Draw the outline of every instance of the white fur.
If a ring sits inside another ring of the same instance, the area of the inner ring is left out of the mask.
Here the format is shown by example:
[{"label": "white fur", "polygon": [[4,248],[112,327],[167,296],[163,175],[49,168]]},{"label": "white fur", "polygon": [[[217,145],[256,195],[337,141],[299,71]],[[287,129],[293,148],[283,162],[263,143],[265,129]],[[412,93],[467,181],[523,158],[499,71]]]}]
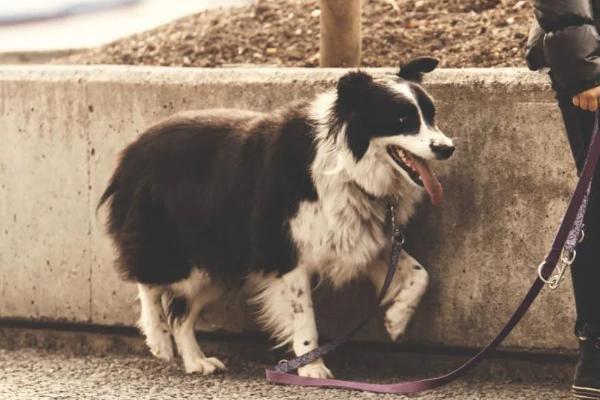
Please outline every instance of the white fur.
[{"label": "white fur", "polygon": [[[146,338],[146,342],[152,353],[158,358],[168,361],[173,360],[174,352],[171,337],[171,332],[177,347],[178,351],[182,358],[186,372],[193,373],[210,374],[218,370],[226,369],[224,365],[219,359],[206,357],[197,342],[194,331],[195,323],[202,308],[218,297],[222,293],[222,288],[211,283],[209,276],[202,269],[194,269],[188,278],[174,284],[165,286],[138,284],[138,293],[141,305],[141,316],[139,325]],[[174,320],[170,328],[165,317],[164,308],[168,305],[169,299],[180,296],[185,297],[189,305],[188,314],[180,320]]]},{"label": "white fur", "polygon": [[276,347],[280,347],[291,343],[293,336],[293,311],[290,306],[291,304],[291,298],[284,282],[281,278],[277,278],[275,274],[252,274],[247,278],[246,287],[251,294],[251,302],[260,307],[260,313],[258,319],[262,326],[276,339],[278,343]]},{"label": "white fur", "polygon": [[141,305],[141,314],[138,324],[142,332],[146,338],[146,342],[152,354],[158,358],[167,361],[172,361],[174,353],[169,331],[161,302],[161,298],[166,289],[162,286],[152,285],[138,284],[138,295]]},{"label": "white fur", "polygon": [[[302,267],[298,267],[280,278],[271,274],[266,276],[258,274],[251,275],[247,282],[250,289],[254,294],[252,301],[260,306],[259,322],[279,341],[279,346],[290,344],[297,357],[318,347],[318,334],[315,319],[311,293],[310,277],[308,271]],[[333,376],[322,360],[319,359],[299,369],[299,375],[324,378]]]},{"label": "white fur", "polygon": [[[408,324],[427,289],[428,283],[428,273],[415,259],[403,251],[395,274],[390,288],[385,297],[382,305],[388,306],[385,315],[385,327],[393,341],[404,335]],[[369,276],[377,291],[382,287],[388,268],[386,260],[380,260],[375,261],[368,269]]]},{"label": "white fur", "polygon": [[196,294],[189,302],[189,313],[187,317],[182,320],[173,322],[173,336],[179,352],[182,358],[185,370],[188,373],[210,374],[216,371],[225,369],[225,365],[219,360],[213,357],[206,357],[202,351],[196,339],[194,330],[196,321],[201,309],[219,296],[221,291],[217,286],[207,286],[203,291]]}]

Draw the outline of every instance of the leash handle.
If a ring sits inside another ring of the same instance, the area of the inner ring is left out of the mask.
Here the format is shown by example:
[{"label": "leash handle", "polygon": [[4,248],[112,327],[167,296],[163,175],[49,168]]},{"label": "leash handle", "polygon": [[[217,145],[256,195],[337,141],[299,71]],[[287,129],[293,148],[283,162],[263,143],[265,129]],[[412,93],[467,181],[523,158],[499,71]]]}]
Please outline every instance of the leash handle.
[{"label": "leash handle", "polygon": [[[544,281],[549,279],[555,269],[563,250],[574,250],[581,233],[592,181],[600,155],[600,138],[597,113],[592,140],[589,149],[584,168],[552,245],[551,249],[540,267],[540,274],[536,278],[531,287],[509,320],[493,340],[471,359],[453,371],[443,376],[415,381],[402,382],[393,384],[375,384],[362,382],[302,377],[289,373],[300,366],[305,365],[334,349],[346,341],[372,317],[368,316],[357,327],[347,334],[302,356],[287,362],[283,368],[266,369],[266,379],[270,382],[280,384],[350,389],[379,393],[410,394],[418,393],[443,386],[458,379],[474,368],[505,339],[512,331],[529,309],[545,285]],[[394,274],[397,258],[394,262],[394,252],[392,252],[385,283],[380,293],[380,300],[384,297]]]}]

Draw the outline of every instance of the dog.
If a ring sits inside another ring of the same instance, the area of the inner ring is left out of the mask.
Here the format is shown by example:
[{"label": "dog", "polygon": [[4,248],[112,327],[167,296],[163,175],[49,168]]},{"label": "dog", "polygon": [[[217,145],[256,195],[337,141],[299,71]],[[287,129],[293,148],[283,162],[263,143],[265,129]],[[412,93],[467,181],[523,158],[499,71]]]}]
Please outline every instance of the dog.
[{"label": "dog", "polygon": [[[280,346],[287,345],[299,356],[319,346],[311,296],[311,279],[316,276],[338,287],[366,275],[377,288],[381,287],[386,274],[391,232],[387,216],[390,200],[395,206],[397,223],[406,224],[426,192],[434,204],[442,201],[442,187],[429,166],[429,161],[450,159],[455,149],[453,141],[437,128],[434,103],[421,84],[423,75],[437,68],[438,60],[423,56],[403,65],[397,74],[377,78],[361,70],[348,72],[339,79],[337,86],[308,101],[297,102],[269,113],[234,110],[209,110],[179,113],[151,127],[125,149],[98,206],[109,203],[107,229],[118,250],[117,268],[125,280],[136,282],[141,305],[140,328],[153,355],[167,361],[175,357],[172,336],[187,373],[211,374],[226,367],[219,359],[204,355],[193,332],[198,313],[231,287],[247,289],[250,301],[258,306],[258,319]],[[428,286],[428,272],[413,258],[403,251],[392,285],[384,300],[386,329],[393,340],[401,336]],[[333,376],[321,358],[297,370],[300,376],[324,378]]]}]

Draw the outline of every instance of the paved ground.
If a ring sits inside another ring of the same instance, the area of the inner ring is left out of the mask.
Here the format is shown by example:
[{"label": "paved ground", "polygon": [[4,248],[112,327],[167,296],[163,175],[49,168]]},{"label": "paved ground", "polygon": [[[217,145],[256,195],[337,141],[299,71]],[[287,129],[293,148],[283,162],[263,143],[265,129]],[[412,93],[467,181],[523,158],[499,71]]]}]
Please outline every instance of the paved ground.
[{"label": "paved ground", "polygon": [[[339,390],[287,387],[269,385],[263,380],[264,368],[285,356],[282,352],[268,350],[269,344],[259,337],[225,336],[218,334],[200,334],[200,342],[207,354],[219,357],[229,368],[226,373],[207,377],[185,375],[180,365],[163,363],[149,356],[142,338],[133,330],[125,330],[118,334],[102,331],[33,329],[3,326],[0,319],[0,400],[73,399],[203,399],[221,400],[244,399],[290,399],[315,400],[378,399],[405,398],[401,396],[385,396]],[[486,361],[470,374],[470,378],[437,391],[410,397],[427,400],[450,399],[510,400],[529,399],[571,399],[568,387],[575,359],[570,355],[524,355],[505,353]],[[383,383],[434,376],[450,371],[465,360],[466,356],[423,349],[419,351],[398,351],[393,348],[353,344],[341,349],[328,359],[329,366],[339,378],[373,381]]]},{"label": "paved ground", "polygon": [[[264,365],[247,362],[235,362],[230,356],[224,359],[230,369],[224,374],[208,377],[185,375],[178,365],[168,365],[146,356],[129,354],[79,355],[35,349],[0,350],[0,399],[23,399],[199,399],[229,400],[234,399],[300,399],[304,400],[353,399],[374,399],[376,395],[343,391],[273,386],[265,383],[262,376]],[[565,384],[542,383],[530,384],[475,380],[471,379],[416,397],[420,399],[476,399],[487,400],[550,399],[571,399]],[[371,370],[367,378],[382,381],[390,381],[390,375],[379,376]],[[398,398],[398,396],[377,396],[376,398]]]}]

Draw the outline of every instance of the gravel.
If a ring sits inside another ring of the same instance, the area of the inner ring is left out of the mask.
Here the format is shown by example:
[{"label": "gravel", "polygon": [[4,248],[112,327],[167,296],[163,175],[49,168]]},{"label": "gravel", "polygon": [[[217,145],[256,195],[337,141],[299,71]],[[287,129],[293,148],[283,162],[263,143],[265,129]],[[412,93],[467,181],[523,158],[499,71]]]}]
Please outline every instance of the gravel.
[{"label": "gravel", "polygon": [[[402,397],[387,395],[377,395],[339,390],[275,386],[265,383],[263,376],[264,365],[245,361],[237,361],[231,358],[225,359],[230,368],[226,373],[207,377],[184,374],[178,365],[164,363],[149,357],[127,354],[109,354],[102,356],[72,354],[64,351],[56,352],[37,349],[22,349],[12,350],[0,349],[0,398],[5,400],[22,399],[26,400],[43,399],[206,399],[222,400],[243,399],[299,399],[303,400],[358,399],[397,399]],[[530,384],[473,380],[464,380],[444,388],[411,398],[429,400],[448,399],[511,400],[528,399],[571,399],[570,393],[565,384],[540,383]],[[360,372],[371,379],[390,379],[389,375],[381,377],[376,370]]]},{"label": "gravel", "polygon": [[[317,0],[258,0],[255,5],[235,8],[214,9],[180,19],[155,29],[116,41],[105,46],[53,61],[57,63],[153,65],[195,67],[218,67],[233,64],[262,64],[278,66],[314,67],[318,65],[319,23],[319,8]],[[440,58],[444,67],[479,67],[524,66],[523,56],[529,24],[532,17],[532,7],[526,0],[365,0],[363,4],[363,67],[396,66],[398,62],[419,55],[432,55]]]}]

